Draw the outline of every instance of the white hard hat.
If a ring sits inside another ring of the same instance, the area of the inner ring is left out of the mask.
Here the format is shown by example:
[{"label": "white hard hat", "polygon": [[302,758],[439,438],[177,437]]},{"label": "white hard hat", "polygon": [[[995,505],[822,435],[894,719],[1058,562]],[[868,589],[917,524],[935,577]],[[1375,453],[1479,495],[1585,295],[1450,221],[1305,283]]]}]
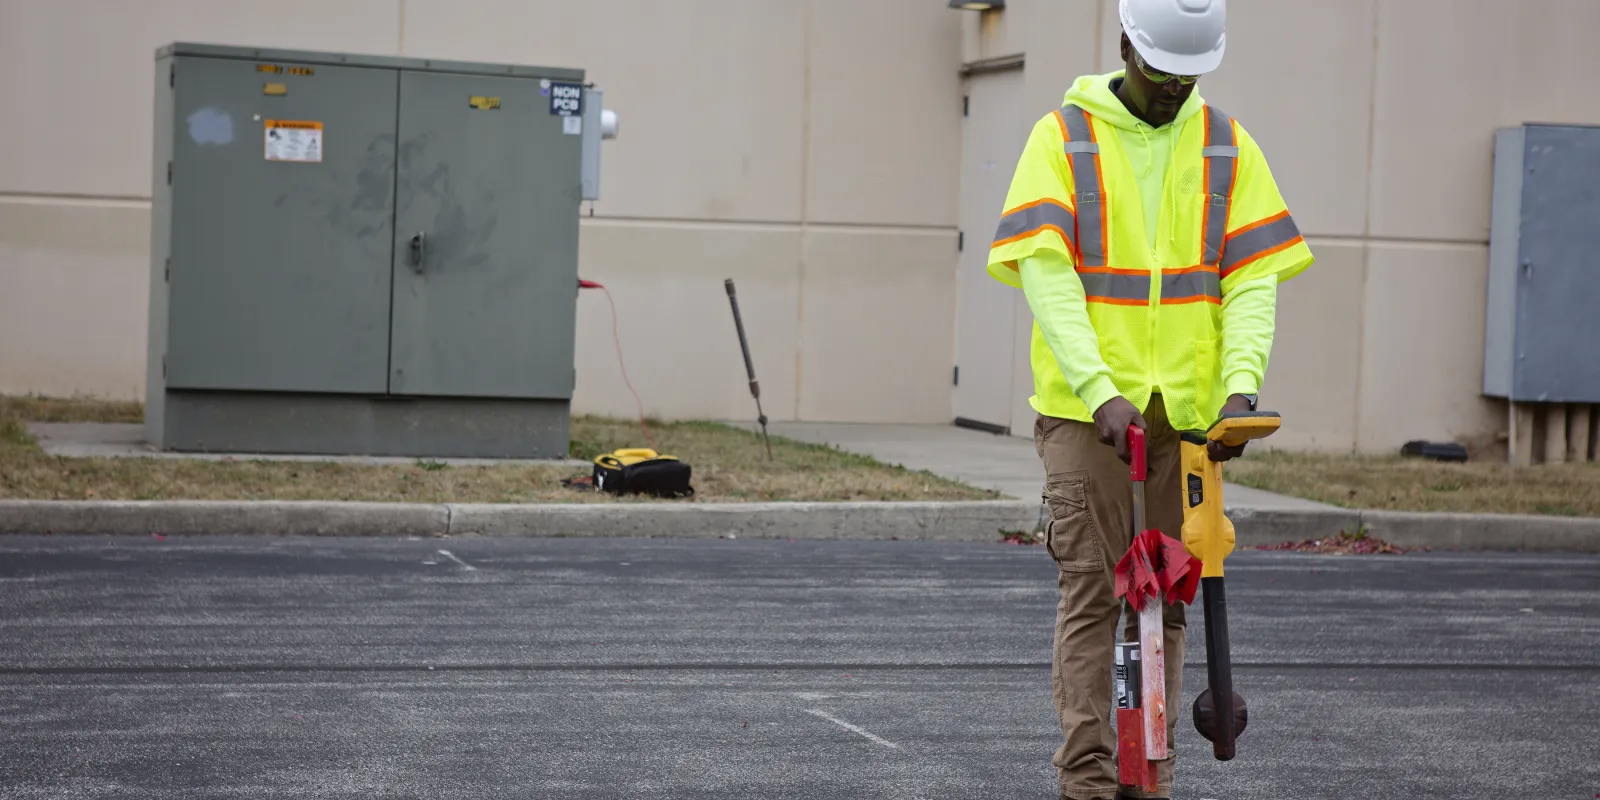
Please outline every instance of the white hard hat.
[{"label": "white hard hat", "polygon": [[1219,66],[1225,51],[1226,0],[1120,0],[1119,15],[1122,26],[1136,50],[1153,69],[1177,75],[1197,75],[1211,72]]}]

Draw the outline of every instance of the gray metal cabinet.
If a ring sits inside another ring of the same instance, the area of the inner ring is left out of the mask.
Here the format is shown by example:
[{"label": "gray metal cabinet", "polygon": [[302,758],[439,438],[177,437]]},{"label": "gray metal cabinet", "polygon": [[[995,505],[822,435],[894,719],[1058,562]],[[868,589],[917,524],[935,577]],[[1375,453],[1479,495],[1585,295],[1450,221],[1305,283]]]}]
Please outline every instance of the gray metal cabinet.
[{"label": "gray metal cabinet", "polygon": [[1592,347],[1600,338],[1600,203],[1600,126],[1529,125],[1497,131],[1487,307],[1483,394],[1519,402],[1600,404],[1600,361]]},{"label": "gray metal cabinet", "polygon": [[600,140],[599,126],[583,124],[591,94],[579,70],[179,44],[158,50],[147,438],[164,449],[234,452],[496,457],[557,457],[566,455],[572,389],[579,207],[585,196],[585,153]]}]

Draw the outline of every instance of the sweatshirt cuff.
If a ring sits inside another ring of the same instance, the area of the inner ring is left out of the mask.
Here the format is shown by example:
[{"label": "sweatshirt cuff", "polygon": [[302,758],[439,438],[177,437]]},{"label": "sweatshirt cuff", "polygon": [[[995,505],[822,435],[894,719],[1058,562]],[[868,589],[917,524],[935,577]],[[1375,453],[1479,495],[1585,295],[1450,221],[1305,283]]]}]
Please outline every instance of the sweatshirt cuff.
[{"label": "sweatshirt cuff", "polygon": [[1109,376],[1100,373],[1094,377],[1083,387],[1076,392],[1092,414],[1108,401],[1121,395],[1115,384]]},{"label": "sweatshirt cuff", "polygon": [[1237,370],[1226,376],[1224,383],[1226,393],[1229,397],[1235,394],[1248,395],[1259,394],[1261,378],[1246,370]]}]

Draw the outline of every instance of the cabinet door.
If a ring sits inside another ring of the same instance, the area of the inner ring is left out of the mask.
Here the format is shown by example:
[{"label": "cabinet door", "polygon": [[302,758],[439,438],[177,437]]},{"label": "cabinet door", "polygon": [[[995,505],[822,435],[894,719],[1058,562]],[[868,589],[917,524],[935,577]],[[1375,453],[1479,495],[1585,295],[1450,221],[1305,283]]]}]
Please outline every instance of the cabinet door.
[{"label": "cabinet door", "polygon": [[552,112],[551,99],[539,79],[401,72],[390,389],[392,394],[567,399],[572,393],[581,140],[574,125]]},{"label": "cabinet door", "polygon": [[1600,226],[1595,225],[1600,182],[1600,130],[1578,126],[1537,125],[1526,128],[1521,218],[1520,253],[1516,269],[1517,301],[1514,399],[1541,402],[1593,403],[1600,399],[1600,361],[1591,350],[1600,337],[1600,268],[1595,255],[1600,249]]},{"label": "cabinet door", "polygon": [[244,60],[179,58],[174,74],[175,127],[172,184],[172,240],[170,268],[167,385],[174,388],[379,393],[387,390],[398,71],[386,69],[285,64]]}]

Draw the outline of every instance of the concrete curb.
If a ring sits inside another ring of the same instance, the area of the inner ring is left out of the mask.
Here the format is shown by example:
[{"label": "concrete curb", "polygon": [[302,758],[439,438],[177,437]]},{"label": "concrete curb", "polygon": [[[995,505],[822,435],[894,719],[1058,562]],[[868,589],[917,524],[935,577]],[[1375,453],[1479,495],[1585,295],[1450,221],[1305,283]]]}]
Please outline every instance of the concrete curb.
[{"label": "concrete curb", "polygon": [[1032,530],[1038,521],[1039,504],[1018,501],[871,503],[799,503],[427,504],[259,501],[0,501],[0,534],[223,535],[410,536],[491,536],[712,538],[729,535],[747,538],[827,539],[907,539],[961,541],[995,541],[1001,530]]},{"label": "concrete curb", "polygon": [[1360,526],[1360,511],[1334,508],[1326,509],[1286,509],[1230,508],[1225,505],[1225,512],[1235,527],[1236,546],[1241,548],[1277,544],[1288,541],[1301,541],[1335,535],[1342,530],[1354,531]]},{"label": "concrete curb", "polygon": [[1495,550],[1504,549],[1540,552],[1569,552],[1600,553],[1600,519],[1533,516],[1365,511],[1360,514],[1371,535],[1401,546],[1416,546],[1450,550]]},{"label": "concrete curb", "polygon": [[[1034,530],[1039,522],[1039,503],[1025,501],[866,503],[759,503],[447,504],[245,501],[0,501],[0,534],[231,535],[589,537],[853,539],[997,542],[1000,530]],[[1366,525],[1371,535],[1401,546],[1444,550],[1600,553],[1600,519],[1316,509],[1229,508],[1239,548],[1326,537]]]},{"label": "concrete curb", "polygon": [[1520,515],[1433,513],[1343,509],[1309,510],[1228,509],[1228,514],[1235,524],[1237,545],[1247,547],[1333,536],[1342,531],[1354,531],[1365,525],[1369,535],[1399,546],[1436,550],[1600,553],[1600,519]]}]

